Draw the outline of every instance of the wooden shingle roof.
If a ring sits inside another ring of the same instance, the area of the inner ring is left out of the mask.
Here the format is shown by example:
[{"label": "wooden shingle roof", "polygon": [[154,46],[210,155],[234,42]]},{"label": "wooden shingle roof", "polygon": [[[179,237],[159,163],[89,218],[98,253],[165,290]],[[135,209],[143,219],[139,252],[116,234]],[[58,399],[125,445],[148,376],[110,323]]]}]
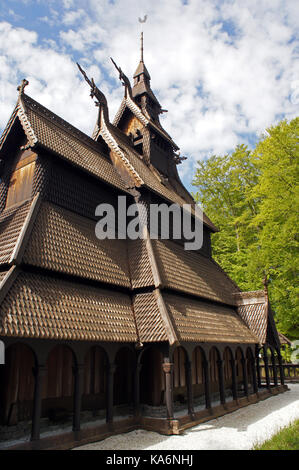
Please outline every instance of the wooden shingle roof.
[{"label": "wooden shingle roof", "polygon": [[126,240],[99,240],[95,234],[95,221],[48,202],[43,202],[36,217],[23,257],[23,263],[70,275],[115,285],[127,287],[131,286],[128,262]]},{"label": "wooden shingle roof", "polygon": [[133,303],[136,320],[137,327],[139,335],[140,341],[145,342],[168,341],[168,337],[164,322],[161,316],[161,312],[157,303],[157,299],[153,292],[147,293],[137,294],[134,299],[134,303]]},{"label": "wooden shingle roof", "polygon": [[251,343],[257,343],[258,339],[254,334],[245,324],[233,309],[220,305],[209,303],[195,299],[185,298],[174,294],[164,293],[163,297],[171,318],[174,324],[177,335],[179,341],[206,342]]},{"label": "wooden shingle roof", "polygon": [[130,296],[109,290],[101,289],[79,283],[75,283],[38,274],[20,272],[6,296],[1,305],[0,328],[0,335],[7,336],[28,337],[53,339],[127,342],[137,342],[136,328],[132,311]]},{"label": "wooden shingle roof", "polygon": [[30,147],[38,145],[52,152],[92,175],[98,178],[102,181],[124,192],[127,192],[126,186],[108,157],[104,155],[99,146],[94,140],[37,102],[26,94],[22,94],[19,98],[17,104],[0,141],[0,148],[2,147],[9,132],[17,118],[19,119],[27,137]]},{"label": "wooden shingle roof", "polygon": [[238,310],[238,314],[250,329],[258,338],[260,344],[270,343],[275,347],[280,347],[279,339],[275,324],[273,313],[269,301],[268,296],[264,289],[259,291],[241,292],[233,294]]},{"label": "wooden shingle roof", "polygon": [[180,244],[167,240],[153,240],[152,242],[163,285],[169,288],[201,297],[231,305],[235,303],[232,293],[238,291],[237,287],[216,262],[211,259],[204,256],[197,252],[185,250]]},{"label": "wooden shingle roof", "polygon": [[0,216],[0,264],[5,264],[11,262],[13,255],[17,245],[18,240],[20,236],[25,223],[26,217],[28,216],[32,202],[33,201],[26,201],[3,211]]}]

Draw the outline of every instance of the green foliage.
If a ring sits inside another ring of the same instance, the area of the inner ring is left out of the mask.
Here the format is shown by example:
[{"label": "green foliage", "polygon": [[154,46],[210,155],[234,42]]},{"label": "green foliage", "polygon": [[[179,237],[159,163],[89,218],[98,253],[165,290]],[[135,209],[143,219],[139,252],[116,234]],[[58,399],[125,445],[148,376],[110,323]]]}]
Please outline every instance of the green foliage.
[{"label": "green foliage", "polygon": [[299,420],[298,420],[288,427],[282,429],[275,435],[269,440],[260,445],[254,447],[254,450],[299,450]]},{"label": "green foliage", "polygon": [[233,154],[222,156],[213,156],[205,161],[199,162],[193,184],[198,190],[194,196],[220,230],[212,239],[214,257],[243,290],[253,290],[262,288],[262,280],[267,274],[270,279],[269,293],[272,306],[276,314],[275,318],[279,330],[291,338],[299,338],[298,273],[299,260],[298,247],[299,234],[298,225],[299,199],[299,117],[290,122],[284,121],[269,129],[252,151],[243,145],[237,146]]}]

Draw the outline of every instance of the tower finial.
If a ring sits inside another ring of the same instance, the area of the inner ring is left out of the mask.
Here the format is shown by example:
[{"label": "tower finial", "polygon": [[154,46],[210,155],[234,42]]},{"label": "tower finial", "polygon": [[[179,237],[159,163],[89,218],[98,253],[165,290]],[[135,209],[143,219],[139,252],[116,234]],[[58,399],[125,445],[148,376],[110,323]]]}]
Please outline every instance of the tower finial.
[{"label": "tower finial", "polygon": [[141,62],[143,62],[143,30],[141,33]]},{"label": "tower finial", "polygon": [[[143,30],[141,30],[141,62],[143,62]],[[147,15],[146,14],[142,20],[140,17],[138,19],[141,24],[145,23],[147,19]]]}]

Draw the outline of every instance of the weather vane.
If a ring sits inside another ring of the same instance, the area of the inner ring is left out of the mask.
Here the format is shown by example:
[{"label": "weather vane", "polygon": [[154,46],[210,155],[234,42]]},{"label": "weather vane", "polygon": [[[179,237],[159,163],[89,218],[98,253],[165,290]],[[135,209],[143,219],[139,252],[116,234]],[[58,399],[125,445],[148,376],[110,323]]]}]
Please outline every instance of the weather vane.
[{"label": "weather vane", "polygon": [[142,20],[139,16],[138,21],[141,23],[145,23],[147,19],[147,15],[146,14]]}]

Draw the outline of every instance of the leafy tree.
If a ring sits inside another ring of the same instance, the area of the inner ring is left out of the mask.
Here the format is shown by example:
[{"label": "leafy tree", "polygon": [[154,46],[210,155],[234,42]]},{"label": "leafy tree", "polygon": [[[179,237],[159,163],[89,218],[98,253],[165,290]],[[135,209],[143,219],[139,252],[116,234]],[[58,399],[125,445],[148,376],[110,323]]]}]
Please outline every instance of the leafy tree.
[{"label": "leafy tree", "polygon": [[261,227],[255,252],[259,251],[259,257],[253,255],[250,275],[253,279],[254,272],[261,271],[262,266],[270,276],[270,296],[276,315],[276,319],[278,326],[282,332],[288,333],[290,337],[299,337],[299,311],[298,298],[299,290],[298,279],[299,253],[298,249],[299,233],[298,215],[299,211],[299,117],[289,123],[285,120],[267,130],[267,135],[261,139],[252,155],[252,160],[259,172],[258,182],[251,192],[251,197],[259,201],[259,209],[251,224],[252,228]]},{"label": "leafy tree", "polygon": [[298,219],[299,191],[298,187],[299,137],[299,117],[290,122],[282,121],[276,126],[271,127],[258,143],[255,149],[251,151],[244,145],[240,145],[230,154],[223,156],[214,156],[204,161],[199,161],[193,183],[198,191],[194,196],[220,230],[212,239],[214,257],[243,290],[253,290],[262,288],[262,280],[266,274],[270,277],[269,292],[272,306],[276,314],[276,320],[279,330],[293,338],[299,337],[298,284]]}]

